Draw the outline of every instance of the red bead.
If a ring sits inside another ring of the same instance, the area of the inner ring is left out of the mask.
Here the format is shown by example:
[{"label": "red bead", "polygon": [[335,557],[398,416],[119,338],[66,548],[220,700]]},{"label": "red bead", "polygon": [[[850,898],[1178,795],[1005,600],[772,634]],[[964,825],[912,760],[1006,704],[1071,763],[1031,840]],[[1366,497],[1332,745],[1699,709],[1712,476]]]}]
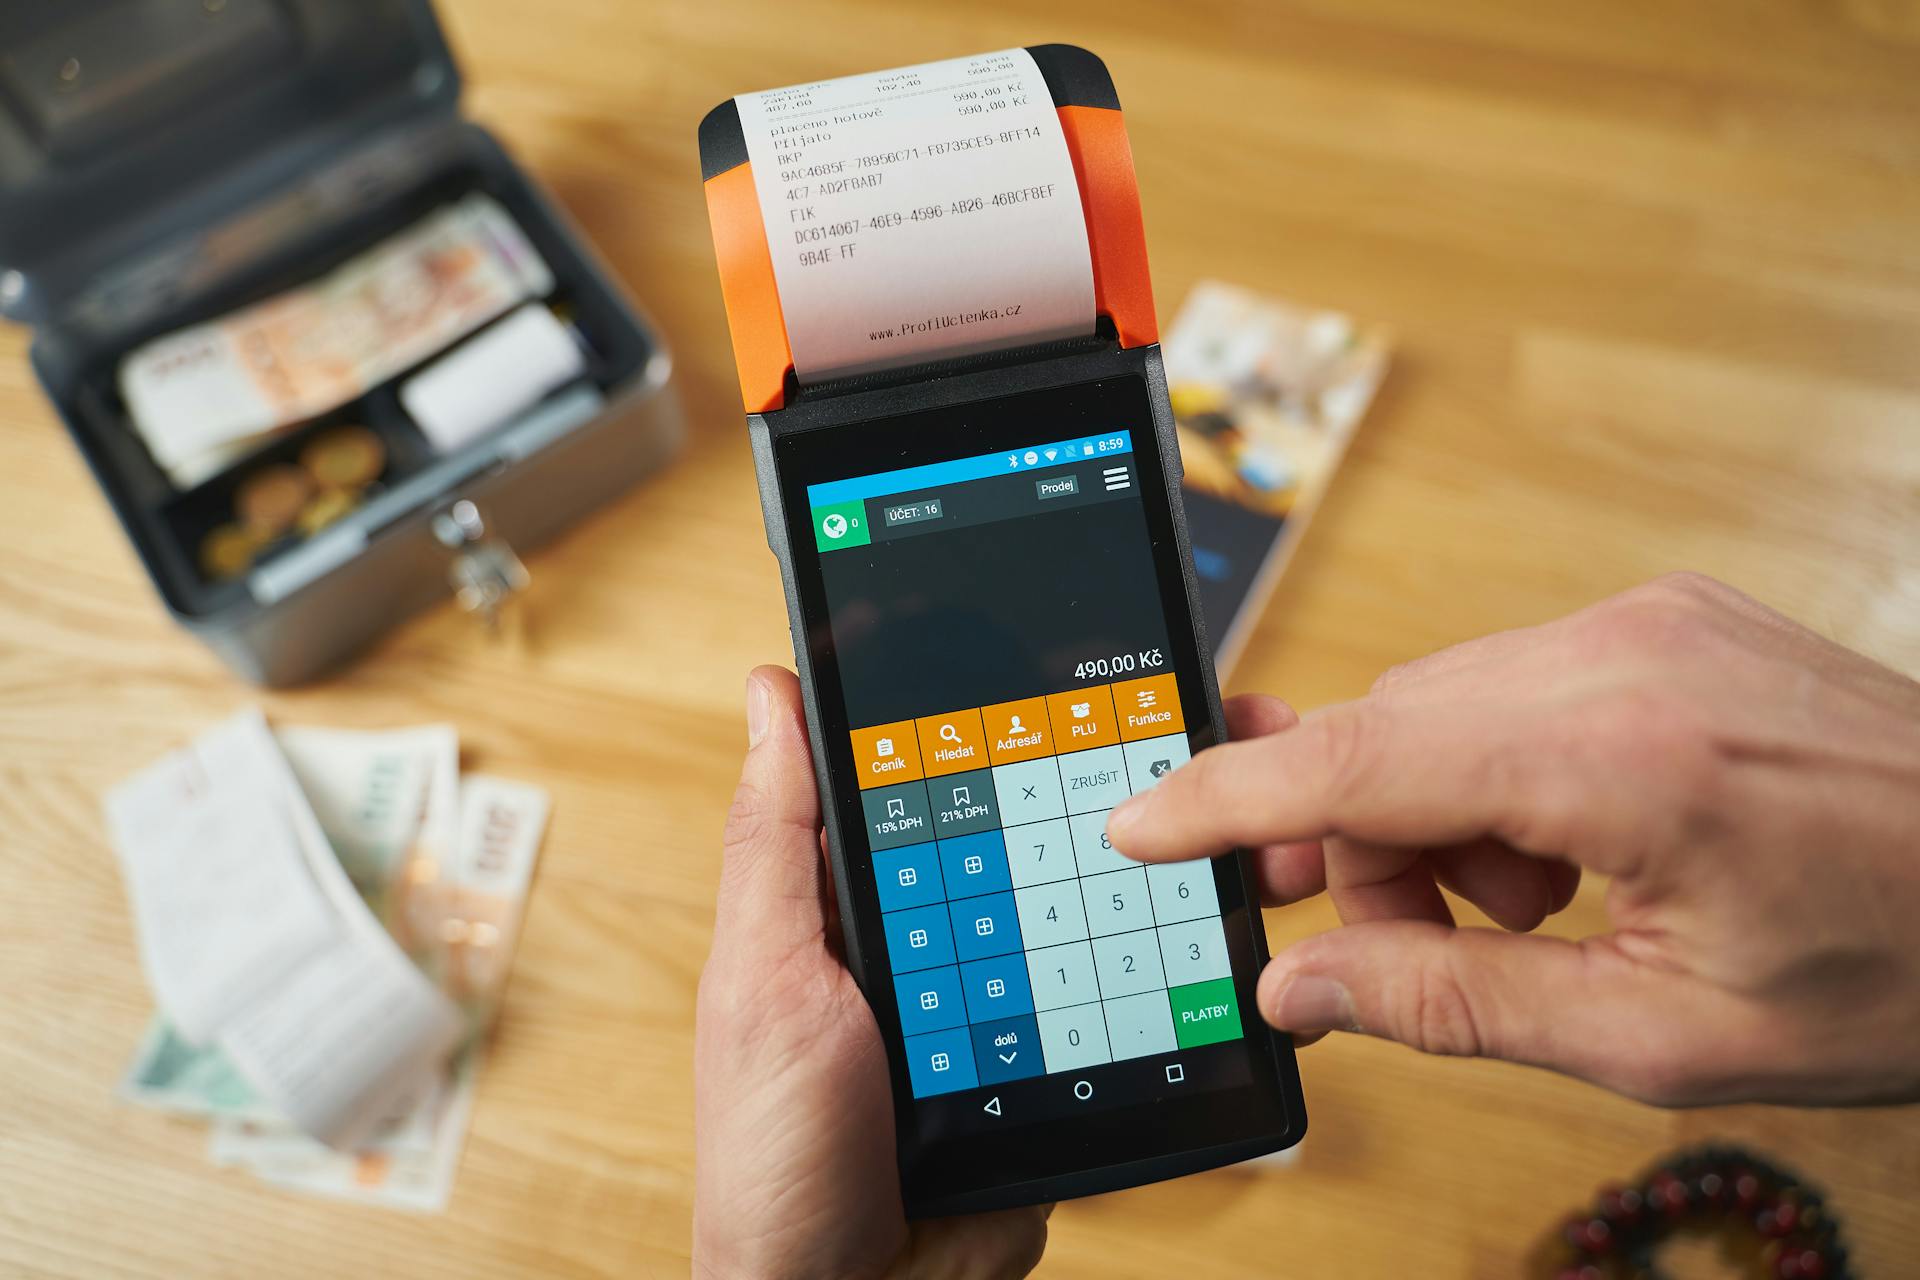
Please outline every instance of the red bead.
[{"label": "red bead", "polygon": [[1774,1271],[1777,1280],[1823,1280],[1827,1273],[1826,1259],[1815,1250],[1794,1246],[1784,1251],[1776,1261]]},{"label": "red bead", "polygon": [[1762,1191],[1760,1180],[1753,1173],[1743,1171],[1736,1176],[1733,1183],[1733,1189],[1736,1202],[1742,1210],[1751,1210],[1759,1201]]},{"label": "red bead", "polygon": [[1669,1218],[1677,1218],[1684,1215],[1688,1207],[1688,1190],[1684,1181],[1669,1172],[1661,1172],[1652,1182],[1648,1198],[1649,1204],[1655,1206]]},{"label": "red bead", "polygon": [[1632,1223],[1641,1217],[1645,1204],[1644,1198],[1638,1190],[1632,1188],[1610,1187],[1602,1191],[1599,1201],[1601,1215],[1616,1223]]},{"label": "red bead", "polygon": [[1603,1218],[1596,1217],[1585,1223],[1583,1230],[1583,1244],[1588,1251],[1597,1254],[1604,1254],[1611,1251],[1613,1244],[1613,1234],[1610,1224]]}]

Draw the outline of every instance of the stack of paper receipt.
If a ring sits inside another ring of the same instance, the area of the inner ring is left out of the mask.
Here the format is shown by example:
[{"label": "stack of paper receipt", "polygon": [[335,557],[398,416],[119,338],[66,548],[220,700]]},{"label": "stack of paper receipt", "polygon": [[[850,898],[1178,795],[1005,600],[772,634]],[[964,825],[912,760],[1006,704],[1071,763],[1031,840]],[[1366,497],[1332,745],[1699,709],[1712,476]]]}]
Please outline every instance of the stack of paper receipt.
[{"label": "stack of paper receipt", "polygon": [[459,775],[457,734],[447,725],[375,732],[269,727],[257,710],[238,715],[114,789],[105,800],[108,825],[132,901],[142,960],[160,1007],[120,1090],[132,1102],[212,1121],[211,1155],[279,1185],[409,1208],[438,1209],[446,1203],[464,1136],[481,1046],[499,997],[549,809],[540,790],[490,777]]}]

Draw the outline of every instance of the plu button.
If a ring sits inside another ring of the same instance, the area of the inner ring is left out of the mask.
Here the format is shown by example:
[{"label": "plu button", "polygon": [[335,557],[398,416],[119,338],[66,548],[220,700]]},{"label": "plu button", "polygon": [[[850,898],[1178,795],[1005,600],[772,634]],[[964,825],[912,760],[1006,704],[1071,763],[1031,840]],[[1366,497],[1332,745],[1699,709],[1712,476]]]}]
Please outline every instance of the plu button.
[{"label": "plu button", "polygon": [[1079,493],[1078,476],[1073,474],[1068,474],[1040,479],[1034,482],[1037,498],[1042,501],[1065,496],[1074,496]]}]

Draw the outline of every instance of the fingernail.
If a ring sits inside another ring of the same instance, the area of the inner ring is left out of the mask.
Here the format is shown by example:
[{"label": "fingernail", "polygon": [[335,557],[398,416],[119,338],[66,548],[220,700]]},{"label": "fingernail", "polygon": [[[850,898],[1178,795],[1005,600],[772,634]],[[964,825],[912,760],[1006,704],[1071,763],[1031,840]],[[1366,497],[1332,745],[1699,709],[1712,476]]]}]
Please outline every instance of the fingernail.
[{"label": "fingernail", "polygon": [[757,746],[767,732],[770,716],[770,693],[765,683],[759,677],[750,675],[747,681],[746,717],[750,748]]},{"label": "fingernail", "polygon": [[1352,1001],[1347,989],[1336,980],[1316,975],[1301,975],[1295,977],[1284,986],[1274,1002],[1270,1018],[1273,1025],[1283,1030],[1306,1031],[1351,1028],[1354,1024]]}]

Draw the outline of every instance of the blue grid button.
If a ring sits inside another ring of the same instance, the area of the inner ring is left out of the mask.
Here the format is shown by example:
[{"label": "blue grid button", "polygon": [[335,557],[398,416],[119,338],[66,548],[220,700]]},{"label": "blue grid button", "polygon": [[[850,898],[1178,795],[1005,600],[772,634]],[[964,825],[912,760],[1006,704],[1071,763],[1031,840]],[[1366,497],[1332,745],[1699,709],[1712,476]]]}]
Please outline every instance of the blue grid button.
[{"label": "blue grid button", "polygon": [[969,1021],[979,1023],[1032,1012],[1034,1008],[1031,991],[1026,956],[1018,952],[965,964],[960,970],[960,983],[965,996]]},{"label": "blue grid button", "polygon": [[911,1036],[962,1025],[967,1021],[966,1007],[962,995],[960,972],[954,966],[896,975],[894,981],[903,1035]]},{"label": "blue grid button", "polygon": [[998,829],[965,836],[939,840],[938,845],[943,878],[948,888],[947,897],[957,899],[1010,890],[1012,885],[1003,834]]},{"label": "blue grid button", "polygon": [[955,964],[954,944],[946,908],[941,904],[883,914],[883,925],[893,972],[897,974]]},{"label": "blue grid button", "polygon": [[978,1083],[970,1035],[966,1027],[957,1027],[923,1035],[906,1038],[904,1042],[913,1096],[919,1098],[975,1087]]},{"label": "blue grid button", "polygon": [[1022,950],[1022,943],[1014,897],[1009,891],[949,903],[947,909],[951,912],[953,953],[963,962]]},{"label": "blue grid button", "polygon": [[931,842],[876,852],[873,856],[873,866],[882,912],[889,912],[938,903],[946,898],[940,870],[937,846]]}]

